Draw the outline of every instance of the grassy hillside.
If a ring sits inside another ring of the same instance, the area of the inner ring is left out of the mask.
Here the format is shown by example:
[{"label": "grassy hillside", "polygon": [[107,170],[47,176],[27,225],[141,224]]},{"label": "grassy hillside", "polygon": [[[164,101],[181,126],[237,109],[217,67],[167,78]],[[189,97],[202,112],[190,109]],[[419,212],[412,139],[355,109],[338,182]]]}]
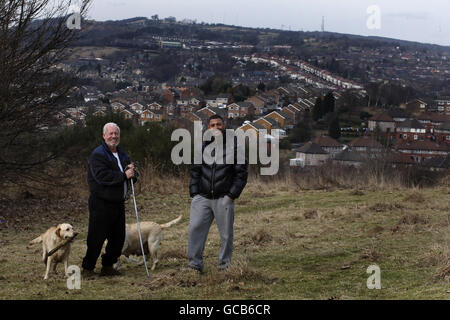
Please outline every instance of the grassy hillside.
[{"label": "grassy hillside", "polygon": [[[63,199],[30,199],[19,201],[1,200],[0,247],[0,299],[420,299],[445,299],[449,297],[450,285],[448,281],[450,250],[450,189],[448,184],[428,189],[385,189],[347,190],[339,189],[317,190],[299,190],[284,184],[261,185],[258,181],[250,182],[236,206],[235,219],[235,249],[232,269],[226,273],[218,273],[215,269],[220,242],[217,227],[213,223],[205,251],[205,275],[188,275],[180,270],[186,263],[186,251],[190,200],[187,194],[187,181],[170,181],[149,191],[145,187],[137,199],[141,219],[164,223],[183,213],[183,221],[164,231],[164,239],[160,248],[160,263],[149,279],[145,277],[144,267],[131,263],[122,265],[123,276],[82,281],[80,290],[67,290],[62,265],[58,266],[59,274],[45,281],[40,245],[29,247],[28,242],[51,226],[63,222],[70,222],[80,234],[73,246],[70,263],[80,265],[85,253],[88,215],[86,193],[71,193]],[[366,286],[368,265],[377,264],[381,269],[382,290],[369,290]],[[133,205],[130,200],[127,204],[127,222],[135,222]]]}]

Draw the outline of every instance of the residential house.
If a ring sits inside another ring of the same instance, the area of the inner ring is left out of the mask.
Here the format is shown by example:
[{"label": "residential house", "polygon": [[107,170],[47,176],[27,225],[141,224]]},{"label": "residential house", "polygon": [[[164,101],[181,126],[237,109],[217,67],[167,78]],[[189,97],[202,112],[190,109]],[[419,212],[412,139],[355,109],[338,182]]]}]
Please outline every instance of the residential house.
[{"label": "residential house", "polygon": [[132,104],[131,103],[130,107],[134,112],[138,114],[142,113],[145,108],[143,105],[137,102]]},{"label": "residential house", "polygon": [[154,121],[159,122],[161,122],[165,117],[164,110],[155,110],[153,111],[154,115]]},{"label": "residential house", "polygon": [[281,129],[292,128],[293,126],[294,120],[292,116],[282,111],[273,111],[263,117],[266,118],[270,118],[278,122]]},{"label": "residential house", "polygon": [[186,106],[181,106],[177,109],[180,111],[180,114],[183,118],[186,113],[195,112],[197,108],[196,106],[190,105],[184,105]]},{"label": "residential house", "polygon": [[280,95],[285,96],[290,96],[293,94],[289,91],[290,90],[284,87],[280,87],[277,89]]},{"label": "residential house", "polygon": [[191,112],[186,114],[185,117],[188,120],[193,123],[196,121],[201,121],[202,123],[202,127],[207,129],[209,117],[206,113],[203,113],[198,111],[196,112]]},{"label": "residential house", "polygon": [[254,108],[255,115],[261,115],[265,112],[266,108],[266,103],[265,99],[262,98],[257,96],[252,96],[245,100],[245,102],[249,102],[252,103],[255,109]]},{"label": "residential house", "polygon": [[[264,99],[265,99],[266,103],[266,106],[271,107],[276,107],[279,105],[281,96],[278,91],[274,89],[275,90],[271,90],[260,93],[259,96]],[[297,99],[292,99],[295,100]]]},{"label": "residential house", "polygon": [[158,103],[154,102],[152,103],[147,105],[147,109],[150,110],[161,110],[164,108]]},{"label": "residential house", "polygon": [[67,117],[62,120],[62,125],[67,127],[72,126],[76,124],[76,121],[73,119],[69,117]]},{"label": "residential house", "polygon": [[145,109],[140,115],[140,124],[143,125],[148,122],[161,122],[163,119],[163,111],[161,110],[151,110]]},{"label": "residential house", "polygon": [[269,90],[264,92],[263,95],[273,102],[276,103],[278,103],[280,100],[280,93],[275,89],[271,90]]},{"label": "residential house", "polygon": [[450,122],[445,122],[435,129],[434,128],[434,133],[436,140],[436,142],[440,143],[443,142],[448,142],[446,143],[450,144]]},{"label": "residential house", "polygon": [[310,110],[311,111],[315,104],[315,102],[317,98],[315,95],[314,97],[312,97],[308,99],[304,99],[301,101],[305,103],[309,106]]},{"label": "residential house", "polygon": [[176,101],[178,107],[179,106],[185,106],[191,104],[189,105],[199,106],[201,102],[201,100],[195,97],[183,96],[182,94],[182,97]]},{"label": "residential house", "polygon": [[266,117],[262,117],[254,121],[256,123],[266,128],[267,132],[270,133],[272,129],[280,129],[279,124],[279,123],[271,118]]},{"label": "residential house", "polygon": [[199,116],[201,115],[205,116],[204,115],[200,113],[201,114],[199,114],[195,112],[190,112],[186,113],[184,117],[188,120],[192,122],[197,121],[202,121],[202,118]]},{"label": "residential house", "polygon": [[323,149],[317,144],[311,141],[296,150],[296,159],[290,159],[290,166],[299,166],[303,167],[308,166],[318,166],[324,164],[328,160],[330,155]]},{"label": "residential house", "polygon": [[390,151],[390,152],[385,155],[385,159],[391,163],[394,168],[401,166],[403,167],[407,167],[412,166],[416,164],[415,159],[410,156],[407,154],[403,153],[393,150]]},{"label": "residential house", "polygon": [[[96,87],[92,86],[82,86],[80,89],[82,96],[83,94],[84,100],[85,102],[96,101],[99,99],[102,94],[101,93]],[[94,75],[95,78],[97,72],[95,72]]]},{"label": "residential house", "polygon": [[166,103],[175,103],[176,100],[175,93],[168,89],[164,89],[161,95],[162,100]]},{"label": "residential house", "polygon": [[418,163],[422,162],[424,159],[434,157],[446,157],[450,152],[450,145],[443,143],[440,144],[427,140],[422,141],[418,140],[416,141],[399,141],[394,147],[396,151],[406,154],[414,159]]},{"label": "residential house", "polygon": [[392,108],[387,111],[387,114],[397,123],[399,123],[412,118],[400,109],[398,108]]},{"label": "residential house", "polygon": [[343,149],[344,145],[343,145],[336,140],[328,136],[326,136],[322,135],[322,136],[317,137],[312,141],[315,143],[328,153],[333,157],[338,153],[340,153]]},{"label": "residential house", "polygon": [[377,130],[377,129],[384,133],[388,133],[395,132],[395,121],[388,113],[384,112],[383,113],[377,114],[371,117],[368,121],[368,129],[373,132]]},{"label": "residential house", "polygon": [[434,100],[434,103],[437,108],[437,111],[442,113],[450,115],[450,97],[441,97],[438,99]]},{"label": "residential house", "polygon": [[408,119],[397,125],[396,132],[396,139],[401,140],[413,141],[414,140],[424,140],[426,136],[426,127],[416,119],[411,119],[413,120]]},{"label": "residential house", "polygon": [[84,111],[87,109],[83,107],[72,107],[70,108],[66,108],[65,111],[71,118],[77,121],[81,121],[83,123],[85,122],[86,114]]},{"label": "residential house", "polygon": [[193,97],[191,99],[190,97],[189,104],[196,106],[199,106],[201,102],[201,100],[197,99],[199,98]]},{"label": "residential house", "polygon": [[202,108],[197,111],[198,113],[202,113],[209,117],[215,114],[216,114],[220,115],[225,121],[227,118],[226,116],[227,110],[226,108],[221,108],[209,106],[207,106]]},{"label": "residential house", "polygon": [[206,97],[205,100],[206,106],[213,107],[217,107],[218,105],[216,99],[216,97],[214,96],[208,96],[210,97]]},{"label": "residential house", "polygon": [[253,115],[254,113],[254,107],[252,103],[248,102],[239,102],[237,103],[233,103],[228,105],[227,108],[227,118],[241,118],[245,117],[249,115]]},{"label": "residential house", "polygon": [[193,104],[192,99],[197,99],[199,104],[203,94],[201,90],[197,88],[193,87],[188,87],[190,88],[187,88],[181,92],[181,98],[183,99],[187,98],[191,100],[190,103]]},{"label": "residential house", "polygon": [[223,93],[221,94],[219,94],[215,100],[216,104],[216,106],[220,107],[221,106],[226,106],[231,103],[232,103],[233,98],[231,94]]},{"label": "residential house", "polygon": [[102,110],[97,110],[91,114],[93,114],[93,115],[98,117],[102,117],[106,116],[106,112]]},{"label": "residential house", "polygon": [[255,138],[261,136],[261,134],[264,132],[260,130],[265,130],[267,129],[263,126],[255,122],[245,121],[243,125],[236,129],[239,130],[243,130],[246,134],[249,130],[253,133],[251,133]]},{"label": "residential house", "polygon": [[279,87],[278,90],[278,94],[283,98],[290,100],[296,101],[298,97],[298,93],[294,90],[290,88],[283,87]]},{"label": "residential house", "polygon": [[179,110],[174,104],[168,104],[164,106],[163,105],[162,109],[155,111],[162,111],[163,115],[163,119],[167,119],[175,117],[180,117]]},{"label": "residential house", "polygon": [[340,152],[334,155],[333,159],[332,157],[332,162],[336,164],[343,165],[358,167],[360,166],[367,160],[365,156],[361,153],[357,151],[346,148]]},{"label": "residential house", "polygon": [[120,114],[126,119],[133,119],[135,114],[134,112],[128,109],[123,109],[125,110],[120,111]]},{"label": "residential house", "polygon": [[306,100],[300,100],[297,104],[301,109],[304,112],[311,112],[312,109],[314,105],[312,105],[306,102]]},{"label": "residential house", "polygon": [[381,144],[372,137],[368,136],[361,136],[350,142],[349,145],[350,148],[355,151],[367,153],[377,153],[382,151],[383,147]]},{"label": "residential house", "polygon": [[119,102],[112,102],[111,105],[111,110],[116,113],[119,112],[123,111],[126,108],[125,105]]},{"label": "residential house", "polygon": [[197,113],[202,113],[207,116],[209,117],[217,113],[212,109],[214,107],[207,105],[207,106],[202,108],[197,111]]},{"label": "residential house", "polygon": [[404,104],[400,105],[400,109],[401,108],[405,109],[408,113],[416,114],[416,115],[421,113],[422,112],[426,112],[427,110],[428,104],[422,100],[418,99],[414,99],[414,100],[408,102]]},{"label": "residential house", "polygon": [[297,113],[301,113],[303,111],[301,107],[298,103],[294,103],[296,104],[290,104],[285,108],[288,108],[294,112]]},{"label": "residential house", "polygon": [[295,125],[296,124],[298,119],[300,115],[298,111],[297,110],[291,107],[287,106],[288,107],[283,107],[281,111],[288,115],[289,115],[290,119],[291,117],[293,121],[293,125]]},{"label": "residential house", "polygon": [[183,106],[185,106],[189,104],[190,103],[190,99],[186,98],[180,98],[182,99],[178,99],[177,98],[176,103],[178,107]]},{"label": "residential house", "polygon": [[418,116],[416,119],[426,127],[426,132],[429,133],[434,134],[434,130],[438,128],[445,123],[450,123],[450,115],[446,115],[441,113],[433,112],[429,112],[431,113],[424,113]]}]

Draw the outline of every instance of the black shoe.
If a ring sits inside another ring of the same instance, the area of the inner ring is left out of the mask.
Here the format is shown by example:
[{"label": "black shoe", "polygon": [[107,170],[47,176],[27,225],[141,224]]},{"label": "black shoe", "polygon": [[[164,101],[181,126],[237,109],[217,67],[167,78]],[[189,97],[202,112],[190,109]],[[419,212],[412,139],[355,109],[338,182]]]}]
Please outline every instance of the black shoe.
[{"label": "black shoe", "polygon": [[199,268],[194,267],[189,265],[186,266],[181,269],[182,272],[189,273],[202,274],[203,272],[203,270]]},{"label": "black shoe", "polygon": [[118,271],[111,266],[103,266],[101,270],[100,276],[118,276],[122,275],[121,272]]},{"label": "black shoe", "polygon": [[231,264],[225,264],[223,265],[219,265],[218,267],[218,271],[221,272],[225,272],[229,270],[231,266]]},{"label": "black shoe", "polygon": [[98,275],[93,271],[95,270],[88,270],[83,268],[82,271],[81,276],[82,274],[82,278],[87,279],[92,278]]}]

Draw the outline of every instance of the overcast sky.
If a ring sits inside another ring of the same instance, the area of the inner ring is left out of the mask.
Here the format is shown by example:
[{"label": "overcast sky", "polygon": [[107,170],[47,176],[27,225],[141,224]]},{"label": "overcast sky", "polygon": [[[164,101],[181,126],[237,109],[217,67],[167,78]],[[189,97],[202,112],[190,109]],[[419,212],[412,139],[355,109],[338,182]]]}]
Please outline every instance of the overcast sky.
[{"label": "overcast sky", "polygon": [[[224,1],[212,0],[93,0],[93,4],[89,12],[88,17],[99,21],[124,19],[139,16],[149,17],[157,13],[161,19],[172,15],[179,20],[187,18],[198,22],[215,23],[253,27],[264,27],[297,31],[316,31],[321,29],[323,15],[325,19],[325,31],[363,35],[373,35],[450,46],[450,0],[444,0],[228,0]],[[367,12],[368,8],[374,5],[379,9],[380,17],[377,21],[377,11]]]}]

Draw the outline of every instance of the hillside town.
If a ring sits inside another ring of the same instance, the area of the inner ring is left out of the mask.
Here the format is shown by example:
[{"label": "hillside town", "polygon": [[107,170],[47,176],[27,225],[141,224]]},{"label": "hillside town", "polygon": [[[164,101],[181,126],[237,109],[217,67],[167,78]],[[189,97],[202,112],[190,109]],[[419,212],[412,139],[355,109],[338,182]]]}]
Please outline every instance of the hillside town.
[{"label": "hillside town", "polygon": [[[176,128],[193,129],[194,120],[205,122],[212,114],[218,114],[227,120],[227,128],[252,130],[259,136],[262,129],[268,130],[265,139],[271,139],[271,130],[279,129],[281,140],[290,140],[294,128],[308,124],[313,128],[311,137],[305,141],[297,141],[289,145],[292,157],[285,165],[293,167],[318,166],[328,161],[355,166],[382,155],[394,166],[425,166],[432,170],[443,170],[449,167],[450,139],[450,98],[445,91],[436,90],[427,96],[381,105],[381,98],[369,90],[371,83],[380,83],[380,88],[392,82],[401,87],[426,87],[431,80],[447,81],[449,74],[450,55],[445,51],[441,53],[426,49],[411,51],[398,46],[375,48],[360,48],[349,45],[327,65],[327,56],[311,55],[302,59],[292,54],[293,46],[262,43],[255,44],[152,35],[140,40],[151,48],[126,51],[118,49],[107,54],[97,48],[83,49],[83,55],[74,51],[70,58],[58,64],[54,68],[76,75],[80,84],[70,90],[67,107],[56,115],[62,126],[84,125],[88,116],[104,116],[115,113],[131,120],[135,126],[143,126],[150,122],[156,122]],[[318,101],[331,92],[333,99],[333,114],[342,124],[337,137],[331,137],[326,131],[326,123],[330,123],[330,115],[313,120],[313,113]],[[317,36],[302,39],[306,45],[319,45]],[[156,22],[136,19],[128,24],[146,26]],[[172,24],[195,25],[192,21],[177,22],[163,20],[157,24]],[[344,64],[348,71],[339,70]],[[356,68],[362,72],[348,72]],[[172,70],[173,64],[179,67]]]}]

